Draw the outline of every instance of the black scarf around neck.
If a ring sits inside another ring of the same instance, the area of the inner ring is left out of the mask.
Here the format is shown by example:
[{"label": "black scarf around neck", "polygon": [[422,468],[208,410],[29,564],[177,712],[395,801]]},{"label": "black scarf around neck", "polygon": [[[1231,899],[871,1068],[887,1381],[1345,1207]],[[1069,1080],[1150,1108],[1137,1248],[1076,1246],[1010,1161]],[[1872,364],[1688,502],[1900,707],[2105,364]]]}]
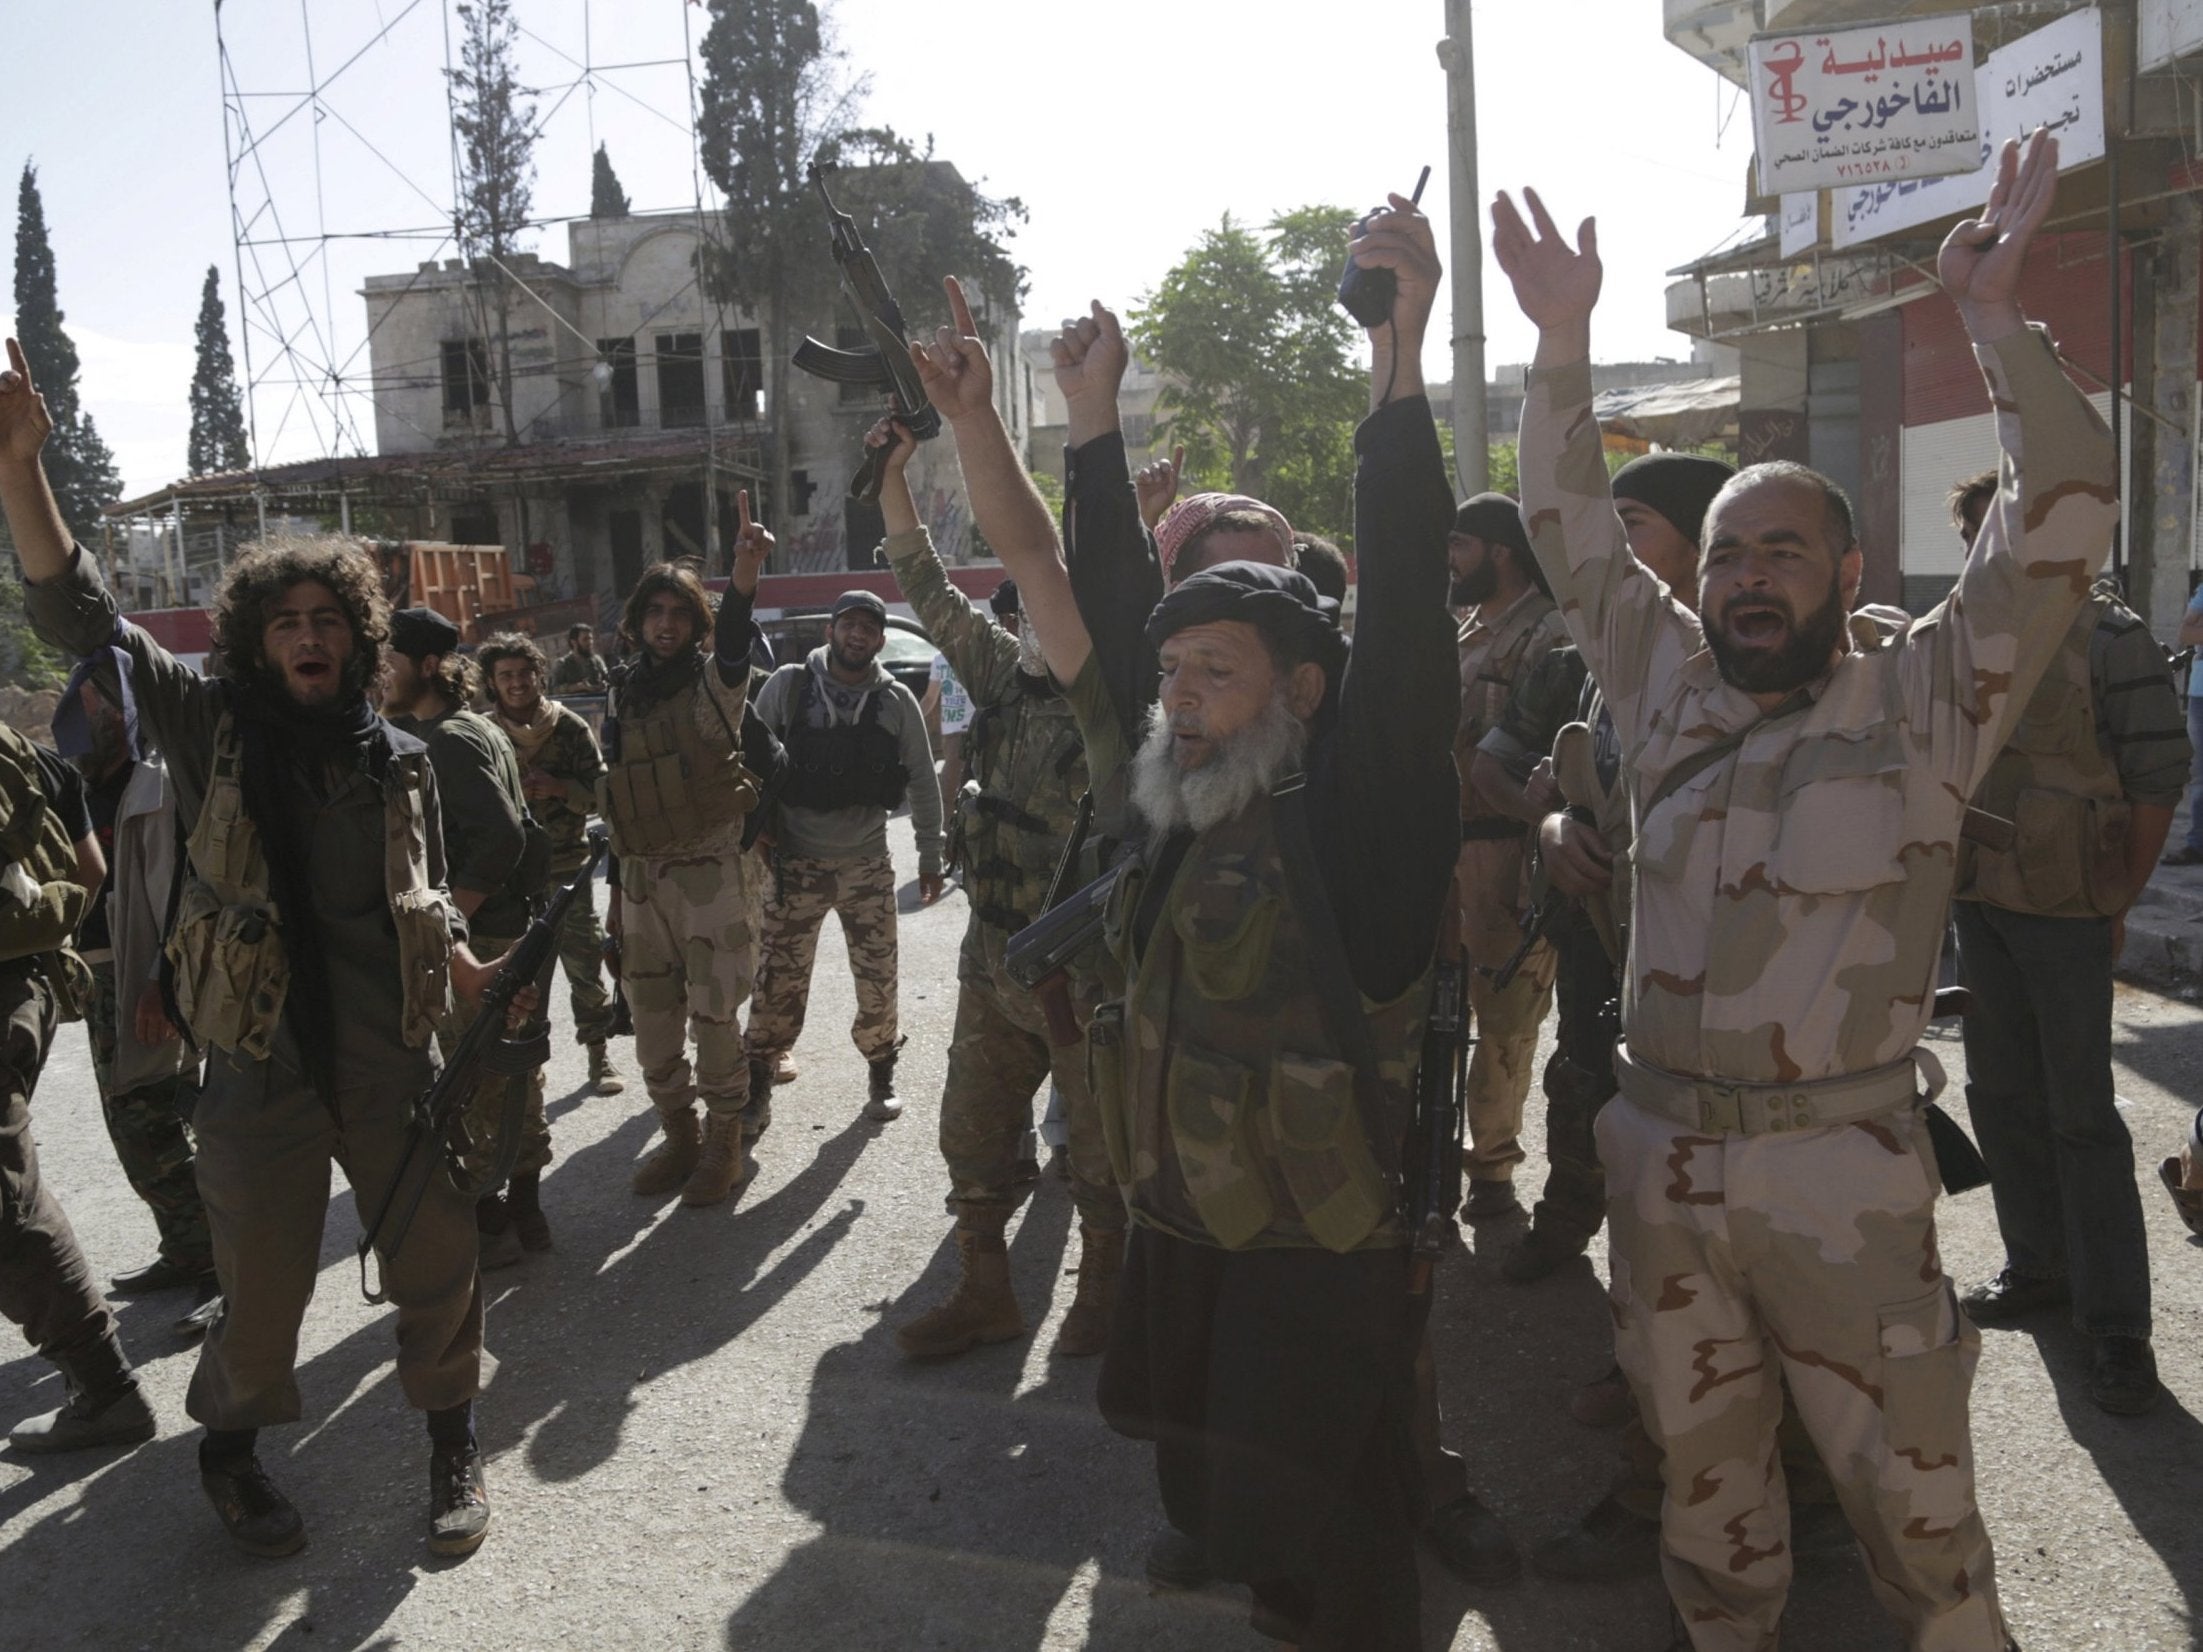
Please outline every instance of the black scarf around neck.
[{"label": "black scarf around neck", "polygon": [[643,716],[662,702],[698,680],[704,656],[701,647],[689,647],[663,663],[646,649],[638,651],[626,664],[618,681],[617,711],[623,715]]},{"label": "black scarf around neck", "polygon": [[302,783],[318,785],[326,770],[356,769],[383,787],[393,753],[388,728],[361,692],[325,709],[301,707],[277,686],[255,682],[228,685],[228,705],[237,726],[241,750],[240,783],[245,811],[256,830],[269,870],[270,886],[291,975],[284,1011],[310,1082],[325,1101],[334,1102],[334,1010],[324,948],[318,933],[309,866],[312,824],[293,805],[294,792],[286,777],[296,773]]}]

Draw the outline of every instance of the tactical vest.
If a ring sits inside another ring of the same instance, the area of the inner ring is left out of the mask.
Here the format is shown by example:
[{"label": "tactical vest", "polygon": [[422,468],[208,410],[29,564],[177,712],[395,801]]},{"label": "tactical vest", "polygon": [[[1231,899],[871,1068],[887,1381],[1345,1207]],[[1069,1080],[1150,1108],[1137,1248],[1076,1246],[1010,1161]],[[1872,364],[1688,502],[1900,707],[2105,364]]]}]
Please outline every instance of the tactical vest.
[{"label": "tactical vest", "polygon": [[811,713],[822,697],[815,673],[807,664],[799,669],[786,731],[781,736],[789,758],[780,796],[782,804],[823,811],[862,806],[892,810],[902,803],[910,782],[897,735],[880,723],[880,707],[886,684],[866,695],[861,712],[854,721],[832,720],[825,728],[814,724]]},{"label": "tactical vest", "polygon": [[1973,800],[1976,808],[2014,823],[2011,847],[2000,852],[1963,839],[1957,873],[1956,898],[1978,900],[2007,909],[2046,916],[2096,917],[2117,914],[2127,903],[2126,845],[2132,817],[2115,766],[2099,745],[2089,657],[2091,640],[2110,599],[2101,590],[2082,609]]},{"label": "tactical vest", "polygon": [[[217,724],[207,795],[187,842],[188,866],[166,950],[173,967],[176,1004],[195,1040],[251,1060],[270,1057],[291,979],[268,863],[245,805],[241,781],[242,747],[229,712]],[[427,850],[427,753],[395,754],[385,783],[385,886],[398,945],[402,992],[402,1038],[407,1047],[424,1048],[452,1008],[450,907],[447,893],[429,880]]]},{"label": "tactical vest", "polygon": [[1456,739],[1456,759],[1461,784],[1463,820],[1489,817],[1491,808],[1471,788],[1469,774],[1476,744],[1499,722],[1532,639],[1555,605],[1540,592],[1532,590],[1519,599],[1496,627],[1483,663],[1472,685],[1464,685],[1462,720]]},{"label": "tactical vest", "polygon": [[703,669],[717,669],[699,656],[692,679],[639,715],[621,711],[616,690],[612,709],[618,721],[618,739],[598,788],[598,811],[610,826],[614,850],[621,855],[657,855],[692,845],[725,822],[748,815],[757,804],[760,785],[742,763],[739,737],[721,713],[724,742],[708,738],[698,724],[696,698],[702,694],[715,711],[720,708],[702,680]]},{"label": "tactical vest", "polygon": [[1329,1035],[1304,929],[1290,898],[1271,802],[1267,796],[1194,840],[1173,878],[1143,949],[1136,949],[1134,929],[1150,878],[1137,869],[1119,880],[1107,912],[1106,941],[1128,984],[1124,998],[1100,1006],[1089,1033],[1090,1074],[1113,1171],[1139,1220],[1222,1249],[1323,1247],[1339,1253],[1406,1243],[1400,1211],[1401,1151],[1413,1111],[1414,1064],[1428,1007],[1430,972],[1388,1005],[1363,1001],[1379,1063],[1383,1118],[1364,1119],[1350,1064]]},{"label": "tactical vest", "polygon": [[1068,703],[1062,697],[1020,689],[1008,700],[981,708],[969,734],[976,782],[958,802],[966,896],[981,922],[1008,935],[1025,927],[1045,909],[1047,892],[1088,782],[1084,748]]},{"label": "tactical vest", "polygon": [[0,965],[39,961],[58,997],[62,1019],[76,1019],[89,995],[90,972],[70,947],[91,895],[78,880],[74,841],[45,795],[39,765],[30,742],[16,730],[0,724],[0,806],[6,810],[0,829],[0,861],[5,863],[6,882],[0,885]]}]

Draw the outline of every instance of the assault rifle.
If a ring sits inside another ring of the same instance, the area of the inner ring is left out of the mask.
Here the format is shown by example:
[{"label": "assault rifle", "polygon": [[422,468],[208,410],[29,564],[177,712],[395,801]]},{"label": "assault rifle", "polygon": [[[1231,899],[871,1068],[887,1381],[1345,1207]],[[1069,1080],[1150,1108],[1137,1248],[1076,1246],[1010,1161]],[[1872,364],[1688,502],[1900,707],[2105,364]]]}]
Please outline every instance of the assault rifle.
[{"label": "assault rifle", "polygon": [[1458,888],[1449,889],[1433,975],[1432,994],[1415,1082],[1416,1094],[1407,1179],[1408,1211],[1413,1258],[1410,1289],[1417,1295],[1428,1290],[1432,1264],[1459,1239],[1454,1213],[1460,1207],[1467,1076],[1473,1039],[1470,1033],[1469,963],[1462,945]]},{"label": "assault rifle", "polygon": [[[813,161],[808,175],[826,207],[830,218],[831,248],[842,286],[872,343],[860,350],[841,350],[806,335],[793,354],[794,367],[833,383],[874,387],[893,396],[896,417],[920,441],[937,436],[943,423],[924,390],[910,355],[905,319],[876,262],[865,245],[853,218],[836,206],[827,190],[826,175],[835,169],[832,162]],[[865,459],[849,485],[848,498],[862,504],[877,503],[887,449],[866,449]]]},{"label": "assault rifle", "polygon": [[[430,1144],[439,1145],[451,1180],[470,1203],[498,1187],[509,1175],[519,1147],[519,1095],[509,1101],[486,1174],[470,1178],[465,1167],[472,1148],[461,1127],[468,1101],[483,1073],[501,1076],[519,1085],[550,1056],[549,1016],[540,1009],[517,1039],[505,1036],[506,1020],[520,991],[543,976],[555,953],[559,930],[569,909],[589,883],[609,848],[609,833],[600,826],[590,832],[588,860],[536,916],[483,991],[478,1012],[434,1080],[416,1100],[398,1164],[357,1247],[362,1293],[369,1304],[381,1305],[388,1297],[370,1284],[368,1258],[379,1250],[385,1283],[389,1262],[403,1243],[436,1168]],[[412,1190],[399,1211],[399,1197],[410,1180]]]},{"label": "assault rifle", "polygon": [[1060,1049],[1077,1044],[1081,1036],[1070,996],[1069,966],[1102,934],[1108,903],[1118,882],[1142,857],[1135,853],[1050,908],[1009,940],[1005,955],[1005,968],[1010,977],[1040,1000],[1047,1019],[1050,1043]]}]

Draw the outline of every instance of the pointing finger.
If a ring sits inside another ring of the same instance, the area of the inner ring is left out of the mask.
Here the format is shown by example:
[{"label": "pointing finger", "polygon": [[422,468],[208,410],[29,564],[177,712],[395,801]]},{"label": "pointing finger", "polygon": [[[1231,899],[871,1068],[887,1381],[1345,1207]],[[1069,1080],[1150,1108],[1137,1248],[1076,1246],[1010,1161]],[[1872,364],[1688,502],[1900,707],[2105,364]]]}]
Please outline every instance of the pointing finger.
[{"label": "pointing finger", "polygon": [[944,285],[950,302],[952,317],[958,333],[964,336],[976,336],[977,331],[970,308],[960,281],[954,276],[944,277]]},{"label": "pointing finger", "polygon": [[748,489],[738,489],[737,501],[738,515],[738,530],[746,535],[753,527]]},{"label": "pointing finger", "polygon": [[1183,444],[1175,444],[1171,460],[1171,469],[1174,475],[1183,473],[1186,451]]}]

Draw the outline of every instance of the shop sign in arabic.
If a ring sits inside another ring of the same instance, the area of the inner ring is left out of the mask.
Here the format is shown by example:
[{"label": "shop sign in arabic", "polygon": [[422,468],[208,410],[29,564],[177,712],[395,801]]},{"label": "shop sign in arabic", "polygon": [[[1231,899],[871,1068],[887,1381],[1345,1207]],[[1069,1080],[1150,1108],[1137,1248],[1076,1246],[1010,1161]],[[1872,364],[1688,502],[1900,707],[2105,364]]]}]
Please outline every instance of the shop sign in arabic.
[{"label": "shop sign in arabic", "polygon": [[1786,258],[1798,256],[1815,245],[1819,238],[1820,196],[1818,190],[1784,195],[1781,200],[1779,244],[1781,255]]},{"label": "shop sign in arabic", "polygon": [[1963,13],[1848,30],[1762,37],[1751,42],[1748,51],[1760,191],[1769,194],[1821,189],[1888,177],[1916,178],[1972,169],[1979,144],[1971,14]]},{"label": "shop sign in arabic", "polygon": [[2038,127],[2048,127],[2059,141],[2061,172],[2104,156],[2102,13],[2092,8],[2070,13],[1990,54],[1976,76],[1982,107],[1981,135],[1972,171],[1944,178],[1892,180],[1836,191],[1831,199],[1831,243],[1838,250],[1983,206],[1993,182],[1995,150],[2008,138],[2023,138]]}]

